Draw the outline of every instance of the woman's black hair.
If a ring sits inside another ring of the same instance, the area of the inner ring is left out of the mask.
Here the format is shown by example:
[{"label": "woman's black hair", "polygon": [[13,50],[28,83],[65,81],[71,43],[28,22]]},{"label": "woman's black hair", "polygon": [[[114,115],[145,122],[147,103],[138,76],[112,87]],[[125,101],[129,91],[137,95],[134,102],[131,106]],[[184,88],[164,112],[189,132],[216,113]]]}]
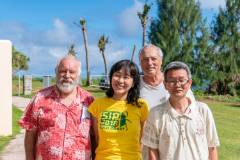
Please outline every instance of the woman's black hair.
[{"label": "woman's black hair", "polygon": [[133,79],[133,86],[128,92],[127,99],[127,103],[132,104],[136,104],[139,108],[140,106],[138,100],[140,96],[140,77],[139,70],[136,64],[133,62],[129,60],[121,60],[117,62],[111,67],[111,69],[109,74],[110,86],[110,87],[106,92],[107,97],[113,97],[114,93],[114,91],[112,87],[112,77],[114,73],[122,69],[126,70],[130,75]]}]

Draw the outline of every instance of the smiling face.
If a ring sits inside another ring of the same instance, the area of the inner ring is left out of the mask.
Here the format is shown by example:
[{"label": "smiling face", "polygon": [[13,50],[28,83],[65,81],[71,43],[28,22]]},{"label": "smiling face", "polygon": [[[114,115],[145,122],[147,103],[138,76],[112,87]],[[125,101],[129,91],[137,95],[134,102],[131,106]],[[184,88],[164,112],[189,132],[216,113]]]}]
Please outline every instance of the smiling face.
[{"label": "smiling face", "polygon": [[139,58],[140,58],[141,67],[144,73],[144,75],[149,76],[155,76],[160,73],[162,63],[162,59],[159,54],[157,48],[151,46],[143,49],[141,53]]},{"label": "smiling face", "polygon": [[113,73],[111,81],[112,87],[114,92],[113,97],[115,99],[122,100],[126,100],[128,93],[128,92],[131,88],[133,85],[133,79],[130,74],[127,70],[128,69],[120,69],[120,70]]},{"label": "smiling face", "polygon": [[58,89],[62,92],[66,94],[70,93],[74,90],[78,83],[79,76],[79,63],[76,59],[69,57],[62,59],[61,62],[60,62],[56,72],[57,84]]},{"label": "smiling face", "polygon": [[190,89],[192,82],[191,78],[190,80],[189,78],[186,70],[182,69],[173,69],[168,71],[165,77],[164,83],[165,87],[168,91],[170,93],[171,97],[184,97],[189,89]]}]

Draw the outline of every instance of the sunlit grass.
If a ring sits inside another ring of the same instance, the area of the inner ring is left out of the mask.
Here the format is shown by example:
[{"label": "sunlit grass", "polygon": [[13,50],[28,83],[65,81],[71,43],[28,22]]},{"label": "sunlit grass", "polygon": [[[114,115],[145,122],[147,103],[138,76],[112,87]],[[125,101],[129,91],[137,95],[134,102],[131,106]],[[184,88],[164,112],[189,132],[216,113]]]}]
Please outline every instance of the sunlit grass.
[{"label": "sunlit grass", "polygon": [[240,104],[227,104],[223,102],[209,101],[208,99],[207,103],[211,109],[213,113],[218,132],[218,133],[220,140],[220,147],[218,148],[219,158],[221,160],[239,160],[240,156],[240,123],[239,125],[240,119]]}]

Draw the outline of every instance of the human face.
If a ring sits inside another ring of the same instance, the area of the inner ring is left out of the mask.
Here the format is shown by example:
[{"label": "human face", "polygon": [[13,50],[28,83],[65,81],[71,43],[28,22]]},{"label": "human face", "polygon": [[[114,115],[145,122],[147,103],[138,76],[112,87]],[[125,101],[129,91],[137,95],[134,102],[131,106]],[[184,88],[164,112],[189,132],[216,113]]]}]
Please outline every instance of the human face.
[{"label": "human face", "polygon": [[189,89],[190,89],[192,82],[192,80],[188,78],[188,74],[187,74],[186,70],[182,69],[177,69],[175,70],[171,70],[167,72],[166,79],[164,81],[165,88],[167,89],[171,96],[176,97],[184,97]]},{"label": "human face", "polygon": [[73,92],[78,83],[79,75],[78,77],[79,67],[78,62],[76,60],[68,58],[65,58],[67,59],[63,59],[60,63],[57,72],[57,86],[60,91],[66,94]]},{"label": "human face", "polygon": [[162,59],[158,53],[157,49],[152,47],[148,47],[150,48],[145,48],[142,52],[140,56],[140,59],[141,67],[144,73],[144,75],[149,76],[155,76],[160,73],[162,63]]},{"label": "human face", "polygon": [[131,88],[133,85],[133,79],[130,74],[131,73],[128,73],[126,69],[120,69],[120,70],[114,73],[113,73],[111,82],[114,93],[113,98],[119,100],[126,100],[128,93],[128,92]]}]

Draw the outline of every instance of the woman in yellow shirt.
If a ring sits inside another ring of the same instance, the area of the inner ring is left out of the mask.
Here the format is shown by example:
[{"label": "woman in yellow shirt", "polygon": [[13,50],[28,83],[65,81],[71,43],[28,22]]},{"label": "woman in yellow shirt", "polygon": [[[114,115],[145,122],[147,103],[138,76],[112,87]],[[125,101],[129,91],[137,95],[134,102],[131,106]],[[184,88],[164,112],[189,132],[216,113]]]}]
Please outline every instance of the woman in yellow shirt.
[{"label": "woman in yellow shirt", "polygon": [[139,98],[139,93],[140,77],[138,68],[134,62],[127,60],[121,60],[113,65],[110,71],[110,87],[106,93],[106,97],[97,99],[90,105],[89,110],[93,117],[94,121],[94,131],[96,139],[97,144],[96,155],[95,160],[142,160],[140,142],[142,127],[148,115],[148,107],[146,103],[143,99]]}]

